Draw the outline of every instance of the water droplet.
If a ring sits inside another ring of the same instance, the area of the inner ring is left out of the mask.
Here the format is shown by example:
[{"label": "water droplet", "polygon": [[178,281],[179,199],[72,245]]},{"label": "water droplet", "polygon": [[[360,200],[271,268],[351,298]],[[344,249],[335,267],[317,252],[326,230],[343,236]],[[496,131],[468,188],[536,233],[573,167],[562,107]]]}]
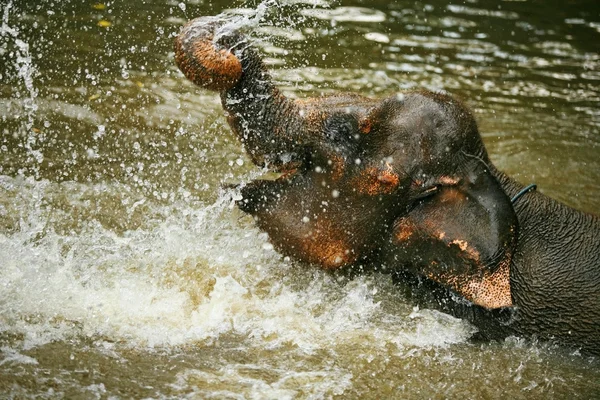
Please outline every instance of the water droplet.
[{"label": "water droplet", "polygon": [[369,32],[364,35],[364,36],[367,40],[374,41],[380,43],[389,43],[390,41],[389,37],[387,35],[375,32]]},{"label": "water droplet", "polygon": [[273,245],[269,243],[264,243],[262,246],[263,250],[268,251],[274,250],[273,249]]}]

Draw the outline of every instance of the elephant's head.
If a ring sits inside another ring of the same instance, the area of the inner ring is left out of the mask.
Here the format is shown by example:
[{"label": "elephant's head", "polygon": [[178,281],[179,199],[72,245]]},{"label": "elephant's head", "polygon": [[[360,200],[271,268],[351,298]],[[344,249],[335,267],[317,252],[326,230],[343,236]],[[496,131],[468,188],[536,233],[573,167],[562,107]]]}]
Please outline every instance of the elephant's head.
[{"label": "elephant's head", "polygon": [[261,229],[268,233],[271,241],[283,254],[331,269],[372,260],[431,279],[448,287],[476,304],[489,308],[511,305],[509,269],[517,231],[517,220],[510,201],[497,182],[473,117],[465,106],[448,95],[425,92],[410,92],[379,100],[348,94],[300,100],[288,100],[275,88],[260,58],[244,37],[213,18],[200,18],[186,25],[176,41],[176,60],[187,77],[200,86],[219,91],[230,125],[254,162],[281,173],[279,179],[253,181],[242,188],[243,199],[237,203],[242,210],[254,216]]}]

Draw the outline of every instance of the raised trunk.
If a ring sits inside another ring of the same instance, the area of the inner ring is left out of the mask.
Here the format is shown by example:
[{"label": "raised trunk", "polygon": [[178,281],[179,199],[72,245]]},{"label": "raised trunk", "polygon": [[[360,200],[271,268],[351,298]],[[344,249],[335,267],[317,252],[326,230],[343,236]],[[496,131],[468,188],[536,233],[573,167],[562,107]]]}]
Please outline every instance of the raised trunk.
[{"label": "raised trunk", "polygon": [[294,102],[285,97],[275,86],[261,59],[254,48],[244,45],[239,50],[233,49],[236,56],[240,59],[243,73],[240,80],[228,90],[221,92],[222,106],[227,113],[230,126],[245,146],[246,150],[256,164],[265,163],[286,164],[302,157],[307,139],[305,123],[300,107]]},{"label": "raised trunk", "polygon": [[285,97],[274,85],[259,55],[249,43],[247,38],[241,34],[228,22],[215,17],[201,17],[190,22],[183,28],[175,43],[176,60],[180,69],[189,79],[199,86],[220,92],[223,107],[227,114],[230,126],[245,146],[248,153],[256,164],[288,164],[303,157],[304,148],[307,138],[303,136],[305,130],[305,121],[299,106]]}]

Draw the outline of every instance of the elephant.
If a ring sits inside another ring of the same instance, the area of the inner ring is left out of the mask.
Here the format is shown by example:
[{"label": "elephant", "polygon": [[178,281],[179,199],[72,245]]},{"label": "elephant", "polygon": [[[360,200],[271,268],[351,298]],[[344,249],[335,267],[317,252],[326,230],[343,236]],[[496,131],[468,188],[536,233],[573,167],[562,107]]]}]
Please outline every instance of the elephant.
[{"label": "elephant", "polygon": [[499,340],[512,335],[549,341],[593,355],[600,355],[600,218],[569,207],[516,181],[496,168],[490,160],[471,111],[460,100],[448,94],[421,90],[405,91],[380,100],[347,93],[314,98],[289,99],[274,84],[260,56],[244,34],[219,17],[201,17],[187,23],[175,40],[175,61],[185,77],[202,88],[217,91],[230,126],[254,164],[279,174],[277,179],[256,180],[240,185],[241,197],[236,206],[254,218],[259,228],[268,234],[269,240],[282,255],[329,270],[374,265],[406,283],[415,299],[429,301],[443,311],[468,320],[479,330],[478,337],[484,340]]}]

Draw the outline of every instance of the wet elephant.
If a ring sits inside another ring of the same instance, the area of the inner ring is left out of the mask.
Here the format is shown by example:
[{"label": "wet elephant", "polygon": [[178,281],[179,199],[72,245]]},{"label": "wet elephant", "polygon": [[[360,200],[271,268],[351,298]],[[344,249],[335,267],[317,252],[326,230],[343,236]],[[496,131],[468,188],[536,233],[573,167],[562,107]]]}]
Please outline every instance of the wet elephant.
[{"label": "wet elephant", "polygon": [[414,284],[415,293],[426,290],[441,309],[469,319],[479,330],[482,338],[500,338],[514,334],[553,340],[600,355],[600,218],[570,208],[536,191],[521,192],[525,187],[495,168],[488,157],[472,113],[460,101],[446,94],[418,91],[406,92],[382,100],[349,94],[298,100],[288,99],[275,87],[259,55],[242,34],[215,17],[203,17],[186,24],[176,41],[176,62],[187,78],[203,88],[219,91],[228,122],[254,163],[282,173],[277,180],[258,180],[243,186],[239,208],[252,215],[281,254],[328,269],[375,264]]}]

